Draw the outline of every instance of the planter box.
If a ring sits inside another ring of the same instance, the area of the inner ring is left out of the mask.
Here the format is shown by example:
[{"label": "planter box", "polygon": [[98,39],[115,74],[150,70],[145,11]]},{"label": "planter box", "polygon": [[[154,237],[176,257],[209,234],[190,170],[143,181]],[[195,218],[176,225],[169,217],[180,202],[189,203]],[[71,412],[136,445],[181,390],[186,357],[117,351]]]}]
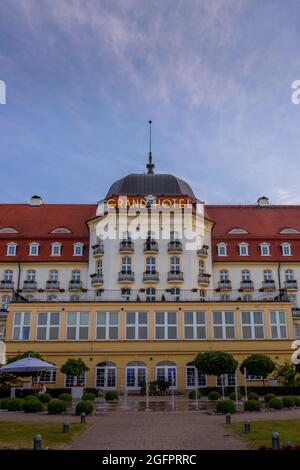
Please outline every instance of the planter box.
[{"label": "planter box", "polygon": [[78,386],[80,387],[71,387],[71,391],[72,399],[77,399],[81,400],[84,391],[84,387]]}]

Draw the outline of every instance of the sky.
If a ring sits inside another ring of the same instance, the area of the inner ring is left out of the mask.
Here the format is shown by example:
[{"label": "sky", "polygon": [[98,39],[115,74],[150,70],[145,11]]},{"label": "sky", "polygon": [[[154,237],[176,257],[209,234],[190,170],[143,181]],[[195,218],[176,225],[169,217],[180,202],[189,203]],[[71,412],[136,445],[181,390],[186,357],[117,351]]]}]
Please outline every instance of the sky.
[{"label": "sky", "polygon": [[264,194],[275,204],[300,204],[300,105],[291,103],[292,81],[300,79],[300,0],[0,0],[0,79],[6,83],[6,104],[0,106],[0,203],[28,202],[33,194],[40,194],[46,203],[93,203],[103,198],[114,181],[130,173],[144,173],[148,151],[148,120],[152,119],[152,149],[156,172],[173,174],[187,181],[199,199],[211,204],[251,204]]}]

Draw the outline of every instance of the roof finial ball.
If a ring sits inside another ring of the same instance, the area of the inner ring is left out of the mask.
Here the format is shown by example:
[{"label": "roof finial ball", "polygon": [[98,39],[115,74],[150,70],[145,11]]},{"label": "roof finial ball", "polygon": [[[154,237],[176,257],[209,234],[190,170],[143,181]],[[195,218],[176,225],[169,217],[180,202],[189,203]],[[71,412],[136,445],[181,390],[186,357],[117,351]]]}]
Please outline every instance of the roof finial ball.
[{"label": "roof finial ball", "polygon": [[148,121],[149,125],[149,161],[146,166],[147,170],[148,168],[147,174],[154,174],[154,170],[153,172],[155,166],[152,162],[152,153],[151,149],[152,139],[151,129],[152,121],[150,120]]}]

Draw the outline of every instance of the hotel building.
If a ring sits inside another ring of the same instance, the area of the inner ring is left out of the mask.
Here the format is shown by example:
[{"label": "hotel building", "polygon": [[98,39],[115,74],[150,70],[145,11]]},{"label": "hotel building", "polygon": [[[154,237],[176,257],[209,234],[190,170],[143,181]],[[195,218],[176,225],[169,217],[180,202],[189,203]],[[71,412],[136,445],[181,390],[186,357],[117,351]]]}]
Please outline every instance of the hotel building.
[{"label": "hotel building", "polygon": [[[184,391],[195,387],[194,357],[201,351],[220,350],[232,353],[239,363],[250,354],[257,352],[267,354],[277,362],[290,361],[292,340],[300,337],[299,289],[300,271],[300,206],[271,205],[265,196],[252,205],[207,205],[198,200],[190,186],[183,180],[172,175],[154,173],[151,154],[146,174],[130,174],[112,184],[104,199],[96,204],[47,204],[38,196],[33,196],[28,204],[0,204],[0,338],[6,350],[7,357],[31,350],[39,352],[44,359],[57,365],[57,373],[45,374],[42,379],[51,387],[72,387],[73,378],[62,375],[59,367],[69,358],[82,358],[90,370],[79,379],[83,385],[105,389],[136,390],[143,379],[173,378],[173,388]],[[199,386],[217,385],[219,378],[199,375]],[[250,384],[260,385],[260,377],[246,377]],[[227,376],[226,383],[233,386],[236,377]]]}]

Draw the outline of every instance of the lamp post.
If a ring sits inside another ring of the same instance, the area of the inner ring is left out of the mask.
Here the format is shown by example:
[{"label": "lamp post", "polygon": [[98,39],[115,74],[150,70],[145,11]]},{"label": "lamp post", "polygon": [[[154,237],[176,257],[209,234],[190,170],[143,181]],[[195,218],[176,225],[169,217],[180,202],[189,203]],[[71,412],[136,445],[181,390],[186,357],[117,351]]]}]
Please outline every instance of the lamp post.
[{"label": "lamp post", "polygon": [[244,377],[245,393],[245,400],[248,401],[247,383],[247,372],[245,366],[244,368]]},{"label": "lamp post", "polygon": [[198,409],[198,370],[196,366],[195,371],[195,384],[196,388],[195,390],[196,406],[197,411]]}]

